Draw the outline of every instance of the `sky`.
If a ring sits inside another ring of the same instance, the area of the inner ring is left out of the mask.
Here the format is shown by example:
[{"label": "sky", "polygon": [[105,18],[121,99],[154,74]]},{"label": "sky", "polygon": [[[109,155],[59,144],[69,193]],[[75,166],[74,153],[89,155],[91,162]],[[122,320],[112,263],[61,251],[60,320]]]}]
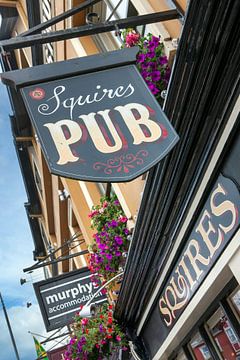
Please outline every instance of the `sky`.
[{"label": "sky", "polygon": [[[11,111],[5,86],[0,81],[0,291],[4,300],[21,360],[33,360],[37,358],[32,336],[28,331],[47,337],[51,334],[46,333],[40,312],[34,292],[32,282],[36,282],[43,278],[42,271],[34,271],[32,275],[27,275],[22,272],[22,269],[34,264],[32,251],[34,247],[26,214],[24,207],[24,203],[27,199],[12,139],[9,117]],[[0,303],[0,360],[15,360],[16,358],[10,339],[2,307]],[[20,278],[26,278],[27,282],[21,286],[20,283]],[[32,306],[27,309],[26,302],[31,302]],[[48,349],[54,345],[50,343],[44,347]],[[44,340],[44,337],[37,336],[39,341]]]}]

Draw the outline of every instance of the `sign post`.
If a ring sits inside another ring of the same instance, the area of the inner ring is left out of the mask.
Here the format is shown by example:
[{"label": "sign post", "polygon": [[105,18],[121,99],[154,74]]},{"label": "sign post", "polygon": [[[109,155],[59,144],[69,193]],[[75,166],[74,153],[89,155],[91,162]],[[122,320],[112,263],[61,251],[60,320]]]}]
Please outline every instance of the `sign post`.
[{"label": "sign post", "polygon": [[[86,268],[81,268],[83,269],[68,273],[52,278],[35,283],[34,288],[39,304],[45,326],[47,331],[53,330],[71,323],[76,312],[80,311],[80,306],[84,306],[90,299],[94,297],[95,292],[97,292],[98,288],[94,286],[91,280],[92,273]],[[101,291],[95,298],[94,303],[100,304],[107,301],[107,297]]]}]

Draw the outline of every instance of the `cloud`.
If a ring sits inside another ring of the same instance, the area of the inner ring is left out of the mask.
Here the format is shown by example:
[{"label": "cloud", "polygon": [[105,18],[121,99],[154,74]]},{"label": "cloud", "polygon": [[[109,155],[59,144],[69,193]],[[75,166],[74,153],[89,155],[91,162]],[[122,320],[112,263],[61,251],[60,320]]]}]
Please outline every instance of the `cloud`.
[{"label": "cloud", "polygon": [[[37,334],[44,336],[42,337],[36,335],[36,338],[41,341],[50,336],[53,332],[47,333],[43,331],[44,325],[40,313],[38,305],[33,305],[29,308],[18,306],[12,307],[8,310],[8,314],[14,336],[17,346],[19,354],[20,359],[27,360],[33,360],[37,358],[34,344],[32,335],[28,331]],[[14,360],[16,359],[13,348],[4,318],[2,313],[1,315],[1,324],[4,324],[1,328],[0,345],[1,353],[0,358],[7,360]],[[59,340],[49,342],[44,346],[45,350],[49,350],[53,346],[59,347],[66,343],[66,341],[57,345],[57,342],[62,339],[57,339]],[[66,329],[63,329],[63,332],[66,332]]]}]

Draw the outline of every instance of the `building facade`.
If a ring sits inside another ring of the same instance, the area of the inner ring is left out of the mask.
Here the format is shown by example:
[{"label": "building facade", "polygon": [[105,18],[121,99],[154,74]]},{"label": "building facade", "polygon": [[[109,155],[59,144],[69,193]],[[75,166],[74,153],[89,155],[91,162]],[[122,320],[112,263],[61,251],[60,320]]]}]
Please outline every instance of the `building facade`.
[{"label": "building facade", "polygon": [[[31,124],[23,124],[21,111],[19,111],[19,117],[16,113],[11,119],[13,125],[15,142],[23,173],[24,179],[28,179],[29,184],[25,181],[29,198],[29,203],[25,205],[33,233],[35,245],[35,258],[43,256],[49,248],[62,246],[64,241],[79,232],[84,240],[82,245],[71,250],[76,252],[87,248],[91,241],[93,233],[88,215],[93,205],[99,203],[100,197],[106,194],[107,184],[102,184],[74,181],[54,176],[50,174],[39,143],[34,130]],[[43,45],[42,49],[25,48],[16,50],[11,56],[12,65],[6,70],[26,68],[36,64],[49,63],[120,49],[121,43],[113,32],[90,36],[47,44]],[[50,19],[80,4],[82,1],[59,1],[4,1],[0,3],[2,16],[1,37],[3,39],[23,33],[30,27],[36,24]],[[130,220],[130,227],[134,226],[145,182],[145,179],[141,177],[127,184],[112,184],[111,189],[117,196],[126,215]],[[98,13],[102,21],[107,20],[118,2],[102,1],[83,11],[47,29],[46,31],[57,30],[84,25],[87,13]],[[172,38],[178,38],[181,27],[181,23],[177,20],[164,23],[147,25],[147,29],[142,30],[162,35],[168,56],[172,59],[176,50],[172,43]],[[110,18],[114,19],[168,9],[167,5],[152,1],[148,3],[124,1]],[[86,259],[82,256],[59,264],[59,273],[86,266]],[[61,251],[66,252],[66,248]]]},{"label": "building facade", "polygon": [[[11,120],[15,145],[29,200],[25,205],[35,245],[34,260],[40,259],[55,249],[60,249],[54,256],[64,256],[86,250],[91,243],[93,232],[88,215],[93,205],[99,204],[101,196],[115,193],[128,219],[128,228],[134,231],[122,284],[116,307],[115,315],[127,328],[134,345],[132,350],[134,358],[151,359],[238,359],[240,355],[239,323],[240,319],[239,222],[239,107],[239,66],[240,48],[237,21],[240,10],[238,2],[233,0],[228,2],[204,0],[200,3],[192,0],[187,7],[186,1],[124,1],[114,10],[119,1],[96,2],[89,8],[52,26],[44,31],[67,29],[95,21],[98,15],[101,21],[140,15],[167,10],[175,6],[182,14],[186,12],[184,21],[180,19],[138,27],[138,31],[161,36],[170,65],[174,64],[164,110],[180,137],[179,143],[171,153],[146,175],[127,183],[96,183],[73,180],[51,174],[48,167],[35,131],[28,117],[21,99],[10,86],[9,92],[14,111]],[[7,71],[112,51],[120,48],[121,42],[114,32],[106,32],[12,51],[2,56],[3,69]],[[82,1],[10,1],[0,1],[1,23],[1,40],[15,36],[38,24],[79,5]],[[50,277],[87,266],[86,254],[68,259],[48,268]],[[78,241],[76,245],[65,246],[66,240],[75,236]]]}]

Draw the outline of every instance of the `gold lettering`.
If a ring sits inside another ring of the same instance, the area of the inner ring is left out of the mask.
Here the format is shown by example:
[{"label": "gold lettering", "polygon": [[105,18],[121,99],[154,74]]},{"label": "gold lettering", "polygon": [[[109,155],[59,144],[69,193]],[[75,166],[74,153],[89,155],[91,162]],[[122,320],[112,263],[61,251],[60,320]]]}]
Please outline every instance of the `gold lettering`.
[{"label": "gold lettering", "polygon": [[[174,313],[175,307],[177,303],[177,300],[175,292],[173,288],[169,285],[166,287],[165,294],[166,303],[168,307],[171,311],[171,313],[174,320],[175,318],[176,317]],[[168,293],[172,294],[172,297],[174,301],[174,304],[172,305],[169,298]]]},{"label": "gold lettering", "polygon": [[[194,270],[196,274],[196,280],[198,280],[201,275],[204,269],[200,270],[198,264],[197,266],[197,262],[198,260],[201,264],[208,265],[210,261],[210,257],[206,258],[201,255],[200,252],[200,248],[198,242],[194,239],[192,239],[189,243],[187,249],[185,253],[185,256],[189,256],[188,257]],[[195,255],[192,254],[191,249],[194,248],[195,250]]]},{"label": "gold lettering", "polygon": [[179,266],[181,266],[189,282],[190,286],[191,290],[192,289],[196,282],[196,280],[193,280],[192,276],[191,276],[190,272],[185,263],[184,255],[179,263]]},{"label": "gold lettering", "polygon": [[226,212],[230,211],[232,215],[232,222],[227,226],[225,226],[221,224],[220,223],[219,228],[223,230],[225,234],[226,234],[231,231],[234,227],[236,223],[237,217],[237,212],[234,203],[228,200],[224,201],[220,204],[219,205],[215,205],[214,201],[215,195],[216,197],[218,193],[226,195],[227,194],[225,190],[221,185],[222,184],[218,184],[217,188],[214,190],[211,196],[210,201],[211,210],[215,216],[220,216],[224,214]]},{"label": "gold lettering", "polygon": [[208,227],[209,228],[205,229],[203,224],[206,218],[210,219],[211,217],[208,211],[206,210],[205,210],[199,224],[196,229],[196,232],[199,232],[202,237],[208,248],[210,253],[210,257],[212,258],[212,257],[216,251],[220,246],[223,240],[223,236],[222,235],[221,230],[218,230],[218,234],[217,241],[215,245],[213,245],[209,235],[212,234],[210,233],[216,234],[216,231],[211,222],[212,221],[207,221],[207,225]]},{"label": "gold lettering", "polygon": [[[78,156],[74,156],[70,148],[70,145],[80,140],[82,135],[81,127],[75,122],[71,120],[64,119],[56,122],[57,123],[46,123],[44,126],[49,130],[58,152],[59,158],[57,164],[63,165],[69,162],[76,162],[79,158]],[[70,133],[70,136],[67,140],[63,131],[63,126],[67,127]]]},{"label": "gold lettering", "polygon": [[[149,118],[150,115],[148,109],[144,106],[140,104],[136,103],[130,103],[124,106],[119,106],[115,107],[115,110],[119,111],[129,130],[133,137],[133,144],[138,145],[144,142],[153,142],[157,140],[161,137],[162,133],[161,127],[155,122]],[[143,131],[140,125],[144,125],[149,131],[151,135],[150,136],[146,136]],[[136,119],[133,113],[133,110],[137,110],[141,118],[136,120]]]},{"label": "gold lettering", "polygon": [[168,309],[169,308],[163,305],[167,303],[166,302],[164,298],[165,297],[162,297],[159,302],[159,304],[160,312],[164,315],[168,316],[169,318],[169,320],[167,320],[164,316],[164,322],[165,322],[167,326],[170,326],[171,325],[173,320],[172,317],[170,310]]},{"label": "gold lettering", "polygon": [[176,274],[178,275],[177,280],[177,284],[176,286],[176,281],[174,277],[170,280],[170,284],[171,284],[178,298],[181,299],[185,298],[184,302],[185,300],[185,303],[187,299],[189,294],[189,288],[185,279],[180,272],[179,267],[177,267],[175,271]]},{"label": "gold lettering", "polygon": [[185,299],[182,301],[177,303],[174,309],[174,311],[183,307],[186,303],[188,299],[189,293],[189,288],[184,277],[180,274],[179,269],[179,266],[175,271],[175,273],[178,275],[177,280],[177,286],[176,284],[176,280],[173,276],[169,283],[171,284],[176,294],[179,299]]},{"label": "gold lettering", "polygon": [[110,153],[115,152],[121,149],[122,147],[122,142],[120,137],[110,118],[109,113],[110,111],[111,110],[107,109],[103,111],[99,111],[97,114],[101,115],[107,126],[114,140],[115,144],[116,145],[109,145],[106,140],[95,118],[96,114],[97,113],[91,113],[87,115],[82,115],[78,118],[81,118],[86,126],[92,139],[95,146],[100,152],[105,153]]}]

